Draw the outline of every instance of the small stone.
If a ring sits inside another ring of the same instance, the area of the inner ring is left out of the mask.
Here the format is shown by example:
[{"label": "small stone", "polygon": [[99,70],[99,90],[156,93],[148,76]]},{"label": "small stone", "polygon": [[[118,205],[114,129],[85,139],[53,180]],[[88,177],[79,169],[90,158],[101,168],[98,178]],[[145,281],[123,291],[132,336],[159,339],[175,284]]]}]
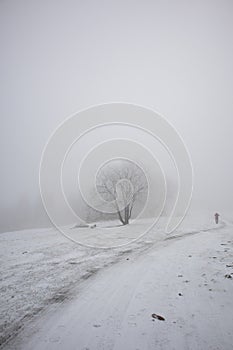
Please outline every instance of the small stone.
[{"label": "small stone", "polygon": [[165,318],[162,316],[154,313],[151,315],[153,319],[157,319],[161,321],[165,321]]}]

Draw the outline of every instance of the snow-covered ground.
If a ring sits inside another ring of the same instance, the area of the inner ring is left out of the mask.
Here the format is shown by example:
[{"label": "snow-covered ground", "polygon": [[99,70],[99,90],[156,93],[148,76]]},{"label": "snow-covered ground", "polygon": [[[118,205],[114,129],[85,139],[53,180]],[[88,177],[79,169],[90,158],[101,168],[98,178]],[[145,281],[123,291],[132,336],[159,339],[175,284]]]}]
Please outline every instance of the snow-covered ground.
[{"label": "snow-covered ground", "polygon": [[[1,270],[0,292],[1,296],[0,312],[1,316],[1,342],[4,349],[57,350],[90,350],[183,349],[232,349],[233,339],[232,325],[233,321],[233,278],[226,278],[225,275],[233,276],[233,227],[231,223],[220,223],[217,227],[206,220],[185,220],[182,226],[170,236],[166,235],[161,224],[152,229],[148,234],[132,244],[115,249],[104,250],[84,247],[71,242],[54,229],[30,230],[0,234]],[[136,229],[133,224],[125,228],[113,228],[108,230],[111,236],[116,238],[122,230],[131,238]],[[96,238],[103,231],[100,227],[96,229],[81,229],[80,234]],[[156,320],[151,314],[158,314],[164,317],[165,321]]]}]

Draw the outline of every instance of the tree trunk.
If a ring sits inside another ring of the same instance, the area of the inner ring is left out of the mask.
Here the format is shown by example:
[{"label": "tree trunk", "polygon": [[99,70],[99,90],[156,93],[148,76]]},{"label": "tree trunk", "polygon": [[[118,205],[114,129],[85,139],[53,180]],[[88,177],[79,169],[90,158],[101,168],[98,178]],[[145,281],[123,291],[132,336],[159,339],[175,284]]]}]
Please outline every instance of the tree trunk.
[{"label": "tree trunk", "polygon": [[129,212],[130,214],[129,209],[129,205],[127,205],[124,210],[125,217],[124,222],[125,220],[125,225],[129,224]]},{"label": "tree trunk", "polygon": [[127,225],[129,224],[129,220],[131,216],[132,208],[131,209],[130,204],[128,204],[123,210],[123,214],[119,209],[119,207],[117,207],[118,211],[117,211],[119,218],[119,219],[123,225]]}]

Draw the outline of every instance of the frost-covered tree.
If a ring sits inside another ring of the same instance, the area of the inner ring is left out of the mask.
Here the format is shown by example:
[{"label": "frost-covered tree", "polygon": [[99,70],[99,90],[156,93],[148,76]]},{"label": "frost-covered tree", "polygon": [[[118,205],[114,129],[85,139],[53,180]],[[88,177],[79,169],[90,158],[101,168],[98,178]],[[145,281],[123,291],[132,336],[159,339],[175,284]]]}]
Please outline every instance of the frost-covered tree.
[{"label": "frost-covered tree", "polygon": [[129,161],[125,160],[118,161],[112,162],[104,166],[98,173],[96,179],[96,184],[97,190],[104,200],[114,206],[119,219],[123,225],[129,224],[135,206],[140,200],[147,190],[147,182],[146,177],[144,173],[140,167],[133,163]]}]

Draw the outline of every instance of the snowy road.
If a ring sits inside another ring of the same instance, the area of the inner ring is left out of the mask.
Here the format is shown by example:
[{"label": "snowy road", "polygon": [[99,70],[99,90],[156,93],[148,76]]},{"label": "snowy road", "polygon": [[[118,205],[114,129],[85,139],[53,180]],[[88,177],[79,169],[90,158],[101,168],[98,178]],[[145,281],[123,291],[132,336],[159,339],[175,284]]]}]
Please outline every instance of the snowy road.
[{"label": "snowy road", "polygon": [[[233,268],[225,266],[233,263],[233,242],[232,225],[217,231],[201,232],[197,234],[177,239],[163,241],[142,255],[134,253],[124,260],[99,272],[84,282],[75,299],[59,305],[56,310],[51,309],[41,315],[40,319],[30,325],[30,329],[25,330],[8,349],[27,350],[123,350],[186,349],[199,350],[215,349],[228,350],[232,349],[233,339],[233,303],[232,299],[233,285],[233,279],[225,278],[225,274],[233,274]],[[151,318],[153,313],[163,316],[165,321]]]}]

